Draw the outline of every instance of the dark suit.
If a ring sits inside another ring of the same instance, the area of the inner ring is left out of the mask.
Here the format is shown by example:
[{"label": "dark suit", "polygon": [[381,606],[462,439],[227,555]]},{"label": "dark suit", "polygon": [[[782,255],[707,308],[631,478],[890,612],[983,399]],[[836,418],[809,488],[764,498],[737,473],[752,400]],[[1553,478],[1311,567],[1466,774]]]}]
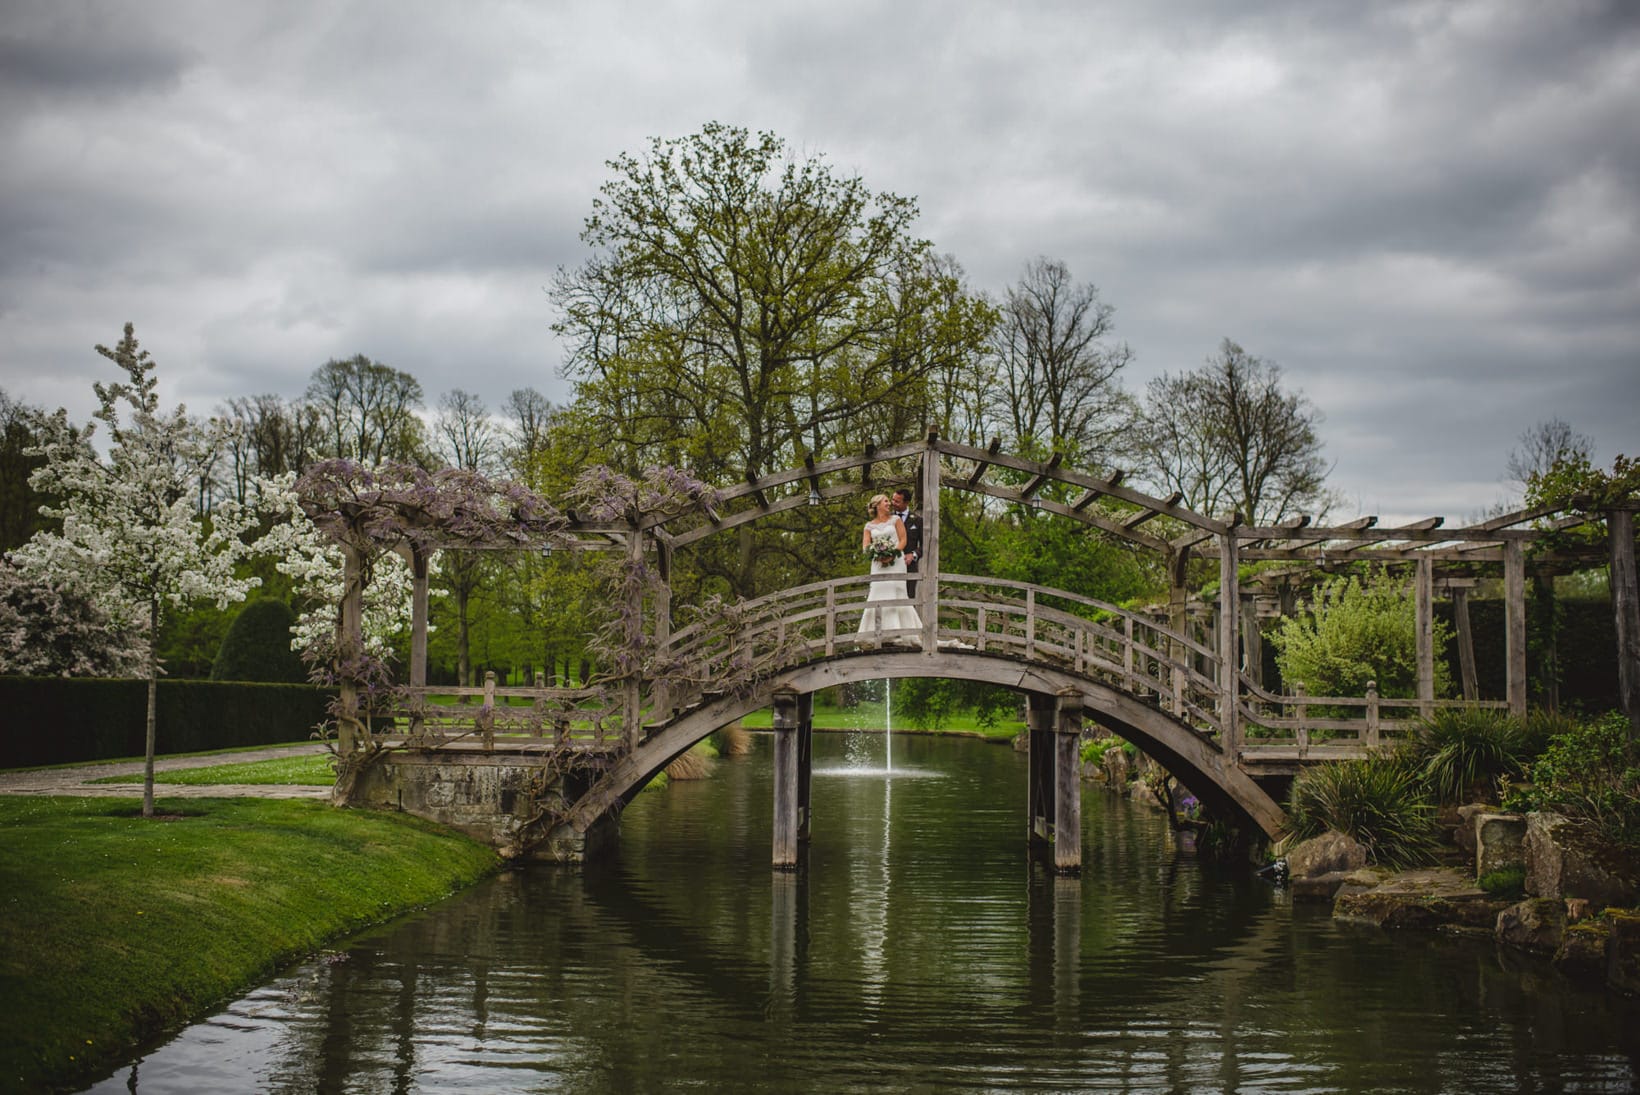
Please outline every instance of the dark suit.
[{"label": "dark suit", "polygon": [[[919,514],[907,511],[897,513],[905,527],[906,533],[905,552],[907,556],[907,570],[909,574],[915,575],[919,568],[922,552],[922,528]],[[907,579],[907,595],[913,599],[916,595],[916,581]]]}]

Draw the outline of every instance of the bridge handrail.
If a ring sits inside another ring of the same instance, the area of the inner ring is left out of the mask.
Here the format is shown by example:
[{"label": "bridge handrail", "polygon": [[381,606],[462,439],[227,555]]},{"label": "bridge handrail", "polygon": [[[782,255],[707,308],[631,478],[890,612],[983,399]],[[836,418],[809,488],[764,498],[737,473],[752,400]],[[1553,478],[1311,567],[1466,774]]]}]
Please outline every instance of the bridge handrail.
[{"label": "bridge handrail", "polygon": [[[1139,625],[1189,649],[1212,664],[1217,664],[1217,654],[1199,642],[1164,625],[1149,617],[1100,600],[1060,589],[1014,580],[947,572],[911,575],[909,579],[919,581],[932,580],[943,586],[949,583],[1000,587],[1068,601],[1122,618],[1131,618]],[[858,585],[865,586],[882,581],[904,581],[903,576],[863,574],[823,580],[778,591],[744,602],[741,607],[752,617],[760,610],[772,604],[782,604],[811,594]],[[673,632],[668,644],[679,644],[688,640],[706,625],[695,623]],[[916,597],[903,600],[886,600],[872,603],[881,606],[898,604],[919,605]],[[1088,622],[1085,618],[1066,613],[1067,617]]]}]

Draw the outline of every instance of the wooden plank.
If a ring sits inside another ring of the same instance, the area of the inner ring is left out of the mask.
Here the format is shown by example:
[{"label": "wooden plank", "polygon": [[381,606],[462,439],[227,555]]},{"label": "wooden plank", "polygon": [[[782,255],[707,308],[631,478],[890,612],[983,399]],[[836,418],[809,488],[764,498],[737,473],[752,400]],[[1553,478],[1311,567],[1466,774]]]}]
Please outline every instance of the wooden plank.
[{"label": "wooden plank", "polygon": [[[1073,468],[1058,467],[1052,477],[1073,486],[1098,489],[1103,493],[1143,507],[1157,508],[1187,524],[1216,533],[1223,531],[1225,524],[1181,506],[1168,506],[1163,500],[1117,484],[1110,478],[1101,478]],[[960,459],[983,460],[1032,475],[1044,472],[1048,463],[1000,453],[992,455],[987,451],[942,440],[938,445],[941,452]],[[967,489],[978,489],[991,494],[990,486],[982,484]]]},{"label": "wooden plank", "polygon": [[[1142,524],[1162,515],[1162,510],[1147,508],[1123,520],[1122,527],[1129,530],[1135,529]],[[1184,496],[1182,492],[1175,491],[1165,500],[1172,505],[1176,505],[1182,501]]]},{"label": "wooden plank", "polygon": [[969,489],[975,489],[990,465],[991,459],[999,453],[1002,439],[998,436],[992,439],[983,457],[976,458],[976,466],[964,485]]},{"label": "wooden plank", "polygon": [[1046,483],[1053,477],[1053,472],[1058,469],[1063,460],[1063,454],[1057,451],[1052,454],[1051,458],[1044,469],[1038,473],[1021,488],[1019,493],[1021,499],[1028,500]]},{"label": "wooden plank", "polygon": [[1073,502],[1071,508],[1076,511],[1080,511],[1106,492],[1106,488],[1119,486],[1127,474],[1123,471],[1117,470],[1106,479],[1105,483],[1099,486],[1092,486],[1085,489],[1084,493]]},{"label": "wooden plank", "polygon": [[[1101,529],[1121,538],[1161,552],[1169,550],[1167,541],[1145,533],[1126,529],[1118,522],[1096,512],[1079,511],[1067,504],[1043,498],[1028,499],[1023,497],[1019,491],[1012,488],[987,485],[982,492],[998,499],[1032,506],[1043,511],[1068,517],[1082,524]],[[960,477],[944,476],[941,483],[954,489],[966,489]]]}]

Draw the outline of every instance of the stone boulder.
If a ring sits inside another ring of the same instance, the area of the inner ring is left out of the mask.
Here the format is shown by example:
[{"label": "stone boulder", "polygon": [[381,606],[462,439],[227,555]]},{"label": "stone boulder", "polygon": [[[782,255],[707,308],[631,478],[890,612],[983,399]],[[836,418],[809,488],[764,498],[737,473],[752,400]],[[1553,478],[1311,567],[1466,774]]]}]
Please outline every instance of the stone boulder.
[{"label": "stone boulder", "polygon": [[1108,749],[1104,754],[1102,760],[1106,772],[1109,785],[1118,791],[1122,790],[1130,778],[1131,772],[1131,765],[1125,750],[1119,747]]},{"label": "stone boulder", "polygon": [[1483,803],[1471,803],[1456,807],[1455,811],[1456,817],[1453,834],[1454,844],[1467,855],[1473,857],[1476,851],[1474,820],[1477,814],[1495,812],[1497,808]]},{"label": "stone boulder", "polygon": [[1296,902],[1333,902],[1341,894],[1360,893],[1373,889],[1384,880],[1370,867],[1356,870],[1330,872],[1316,876],[1290,879],[1289,888],[1292,899]]},{"label": "stone boulder", "polygon": [[1365,867],[1367,859],[1366,848],[1348,835],[1331,830],[1300,843],[1287,852],[1286,857],[1289,875],[1293,880],[1310,879],[1333,873],[1347,873]]},{"label": "stone boulder", "polygon": [[1551,812],[1534,812],[1527,814],[1524,847],[1527,893],[1533,896],[1587,898],[1595,909],[1614,905],[1627,906],[1640,902],[1640,861],[1600,839],[1587,825]]},{"label": "stone boulder", "polygon": [[1551,953],[1557,952],[1562,944],[1567,922],[1565,902],[1552,898],[1537,898],[1525,900],[1498,913],[1495,936],[1502,942],[1529,950]]},{"label": "stone boulder", "polygon": [[1133,802],[1157,809],[1163,809],[1163,803],[1149,783],[1142,779],[1134,779],[1128,786],[1129,796]]},{"label": "stone boulder", "polygon": [[1473,816],[1476,879],[1496,871],[1521,868],[1524,864],[1524,842],[1526,830],[1525,818],[1518,814],[1490,812],[1479,812]]},{"label": "stone boulder", "polygon": [[1602,919],[1582,922],[1568,926],[1563,935],[1562,942],[1553,959],[1554,966],[1567,976],[1586,981],[1605,980],[1607,943],[1610,930],[1609,922]]},{"label": "stone boulder", "polygon": [[1348,886],[1341,889],[1334,903],[1334,918],[1344,921],[1369,924],[1388,929],[1400,928],[1433,929],[1488,936],[1495,932],[1498,914],[1511,902],[1492,898],[1477,888],[1467,874],[1450,868],[1428,868],[1403,872],[1364,892],[1351,892]]},{"label": "stone boulder", "polygon": [[1605,918],[1609,928],[1606,951],[1606,980],[1610,987],[1629,994],[1640,994],[1640,911],[1609,912]]}]

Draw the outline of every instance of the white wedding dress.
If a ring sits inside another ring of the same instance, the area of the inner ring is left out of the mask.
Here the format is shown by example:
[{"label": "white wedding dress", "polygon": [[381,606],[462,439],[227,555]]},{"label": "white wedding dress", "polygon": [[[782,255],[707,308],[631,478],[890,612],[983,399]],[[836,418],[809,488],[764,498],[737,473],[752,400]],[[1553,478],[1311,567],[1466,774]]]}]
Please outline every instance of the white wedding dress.
[{"label": "white wedding dress", "polygon": [[[897,629],[921,629],[922,623],[916,609],[908,605],[895,605],[865,609],[856,633],[862,636],[870,635],[879,627],[885,632]],[[870,584],[867,602],[903,599],[908,597],[906,580],[895,581],[875,581]],[[871,574],[875,575],[908,573],[903,554],[888,562],[872,561]],[[887,522],[868,522],[864,528],[873,536],[884,531],[897,539],[896,520],[891,517]]]}]

